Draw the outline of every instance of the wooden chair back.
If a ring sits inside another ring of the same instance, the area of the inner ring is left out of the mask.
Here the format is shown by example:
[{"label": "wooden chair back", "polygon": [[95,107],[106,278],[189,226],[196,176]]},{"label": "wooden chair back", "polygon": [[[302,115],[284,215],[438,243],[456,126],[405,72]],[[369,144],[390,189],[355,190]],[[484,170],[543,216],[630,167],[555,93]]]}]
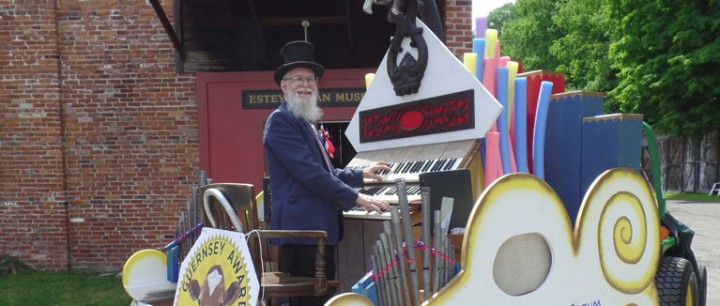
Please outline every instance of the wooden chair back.
[{"label": "wooden chair back", "polygon": [[[327,234],[323,231],[295,231],[261,230],[256,206],[254,185],[250,184],[232,183],[215,183],[199,187],[199,193],[202,213],[205,226],[247,233],[256,229],[261,238],[264,252],[260,252],[260,246],[257,239],[248,239],[249,246],[256,272],[259,276],[265,297],[277,302],[279,297],[319,296],[335,292],[339,284],[335,281],[327,281],[324,270],[324,254],[325,250],[324,241]],[[304,237],[317,239],[318,252],[315,277],[296,277],[270,270],[269,267],[275,266],[277,258],[268,255],[278,255],[274,252],[268,252],[268,238],[278,238],[280,237]],[[264,256],[263,260],[267,269],[261,269],[260,256]]]},{"label": "wooden chair back", "polygon": [[[234,230],[240,232],[247,233],[255,229],[260,229],[255,198],[255,190],[253,184],[231,183],[215,183],[202,186],[199,188],[202,206],[203,216],[203,220],[206,225],[221,229]],[[236,229],[233,220],[234,216],[239,219],[242,228]],[[227,202],[231,207],[234,214],[228,213],[226,204],[222,202]]]},{"label": "wooden chair back", "polygon": [[[235,231],[247,234],[253,230],[260,229],[256,206],[254,185],[250,184],[234,183],[215,183],[202,186],[199,188],[199,192],[203,222],[207,226],[227,230]],[[253,263],[258,277],[260,277],[263,270],[261,257],[263,253],[260,249],[260,245],[256,239],[248,239],[248,247],[251,253]]]}]

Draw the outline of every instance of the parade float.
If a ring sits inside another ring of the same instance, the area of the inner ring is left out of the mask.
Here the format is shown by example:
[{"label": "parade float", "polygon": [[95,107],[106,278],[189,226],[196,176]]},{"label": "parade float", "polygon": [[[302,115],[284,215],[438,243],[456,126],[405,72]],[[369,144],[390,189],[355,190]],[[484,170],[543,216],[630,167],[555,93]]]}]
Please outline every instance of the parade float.
[{"label": "parade float", "polygon": [[[604,114],[602,93],[578,91],[566,92],[563,75],[550,71],[523,72],[520,63],[502,54],[496,31],[488,28],[482,18],[476,25],[477,36],[473,41],[473,52],[458,60],[434,33],[442,33],[416,18],[418,1],[410,0],[401,6],[397,0],[390,3],[397,27],[388,51],[374,74],[367,77],[368,88],[345,134],[362,158],[394,155],[417,147],[434,148],[469,142],[461,163],[435,172],[467,171],[469,183],[456,185],[472,191],[472,203],[431,203],[432,187],[422,188],[419,200],[408,199],[404,179],[396,179],[398,206],[394,206],[367,256],[371,269],[354,284],[352,292],[336,295],[327,305],[705,305],[707,281],[705,267],[694,258],[691,246],[693,231],[671,216],[665,206],[655,135],[639,114]],[[240,235],[230,241],[229,234],[213,232],[195,241],[178,271],[177,245],[168,245],[165,258],[160,250],[144,256],[147,268],[168,257],[167,278],[154,281],[162,290],[175,284],[175,305],[261,304],[262,298],[249,254]],[[125,285],[133,298],[149,294],[146,283]],[[413,204],[422,206],[422,222],[409,222]],[[648,173],[642,169],[643,137],[652,168]],[[466,222],[459,228],[450,228],[450,210]],[[125,266],[130,272],[139,261],[134,254]],[[231,256],[217,245],[231,245],[235,256]],[[217,261],[196,254],[219,253]],[[243,277],[224,277],[240,271]],[[212,299],[232,302],[205,303]]]},{"label": "parade float", "polygon": [[[639,114],[604,114],[602,93],[565,92],[563,75],[548,71],[520,72],[519,63],[501,54],[496,30],[486,29],[486,19],[478,19],[472,53],[464,56],[463,62],[458,61],[425,24],[415,19],[410,4],[407,13],[396,18],[398,29],[382,62],[348,129],[347,135],[359,152],[465,139],[480,129],[482,168],[472,174],[484,186],[467,219],[459,258],[453,258],[452,250],[423,236],[423,242],[392,230],[386,235],[394,235],[405,243],[377,257],[387,256],[353,290],[365,295],[366,299],[349,294],[336,297],[330,304],[441,305],[705,305],[707,283],[705,267],[696,260],[691,249],[692,231],[670,215],[665,206],[655,135]],[[427,251],[453,266],[452,277],[432,262],[421,266],[420,254]],[[432,104],[435,98],[452,96],[469,106],[462,109]],[[644,135],[647,142],[647,151],[652,169],[647,175],[641,167]],[[399,277],[415,270],[432,271],[430,277],[414,275],[418,280]],[[399,134],[398,139],[368,138],[379,135],[378,130]],[[464,120],[476,120],[464,128],[456,128]],[[452,127],[436,134],[437,124]],[[469,89],[474,93],[457,98],[457,94]],[[436,287],[436,274],[441,274],[442,286]],[[465,80],[483,84],[479,90]],[[421,123],[407,125],[413,116]],[[495,102],[503,107],[499,114],[494,107]],[[485,116],[493,116],[488,129]],[[386,111],[393,105],[401,107],[391,112]],[[418,289],[422,294],[403,294]],[[420,286],[423,281],[434,286]],[[409,259],[411,252],[419,255]]]}]

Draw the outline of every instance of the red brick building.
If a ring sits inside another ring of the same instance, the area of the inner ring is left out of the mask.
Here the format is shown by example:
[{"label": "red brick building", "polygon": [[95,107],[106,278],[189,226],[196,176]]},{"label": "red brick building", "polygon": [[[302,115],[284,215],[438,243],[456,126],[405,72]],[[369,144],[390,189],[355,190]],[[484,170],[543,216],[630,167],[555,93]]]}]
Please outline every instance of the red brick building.
[{"label": "red brick building", "polygon": [[[146,248],[159,248],[166,244],[177,226],[178,212],[186,208],[192,184],[197,182],[201,162],[196,84],[196,71],[213,71],[184,62],[150,1],[110,0],[85,1],[75,0],[0,0],[0,116],[0,253],[14,256],[36,268],[52,270],[70,269],[77,270],[117,271],[134,251]],[[439,2],[445,25],[447,45],[458,57],[471,49],[471,0]],[[160,2],[172,25],[179,4],[166,0]]]}]

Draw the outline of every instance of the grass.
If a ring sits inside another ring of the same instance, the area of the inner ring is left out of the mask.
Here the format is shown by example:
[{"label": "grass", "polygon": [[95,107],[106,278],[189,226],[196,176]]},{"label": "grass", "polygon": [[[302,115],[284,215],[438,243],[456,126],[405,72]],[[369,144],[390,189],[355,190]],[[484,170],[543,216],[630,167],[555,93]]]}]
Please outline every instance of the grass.
[{"label": "grass", "polygon": [[720,196],[713,195],[709,195],[705,193],[699,194],[701,193],[666,193],[665,196],[666,199],[681,200],[685,200],[697,202],[720,202]]},{"label": "grass", "polygon": [[83,305],[124,306],[130,305],[132,300],[124,291],[121,277],[116,273],[110,274],[63,272],[47,272],[28,269],[19,269],[17,273],[0,275],[0,304],[9,306],[18,305],[73,306]]}]

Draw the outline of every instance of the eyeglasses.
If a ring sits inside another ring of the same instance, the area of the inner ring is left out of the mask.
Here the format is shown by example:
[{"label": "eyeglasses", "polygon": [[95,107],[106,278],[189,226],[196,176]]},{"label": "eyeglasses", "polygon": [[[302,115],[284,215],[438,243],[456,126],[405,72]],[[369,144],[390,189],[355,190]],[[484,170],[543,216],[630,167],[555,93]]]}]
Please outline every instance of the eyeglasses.
[{"label": "eyeglasses", "polygon": [[282,79],[285,80],[289,80],[296,84],[301,84],[305,82],[309,84],[316,84],[318,78],[314,76],[305,76],[307,77],[299,76],[295,76],[293,77],[287,77]]}]

